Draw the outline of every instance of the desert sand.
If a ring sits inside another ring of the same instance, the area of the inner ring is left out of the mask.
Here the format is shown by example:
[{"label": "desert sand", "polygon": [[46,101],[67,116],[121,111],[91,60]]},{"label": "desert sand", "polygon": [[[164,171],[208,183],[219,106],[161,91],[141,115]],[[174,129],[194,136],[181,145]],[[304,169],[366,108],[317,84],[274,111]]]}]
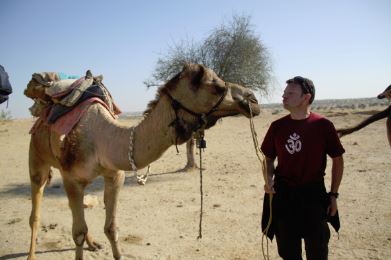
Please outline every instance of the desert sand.
[{"label": "desert sand", "polygon": [[[200,209],[200,179],[198,171],[186,172],[175,172],[186,164],[185,145],[179,146],[179,155],[173,145],[158,161],[152,163],[152,173],[145,186],[139,186],[129,172],[120,195],[118,217],[122,250],[126,259],[263,259],[261,248],[262,235],[260,229],[263,198],[263,180],[260,166],[254,151],[248,119],[243,117],[225,118],[206,133],[207,148],[203,154],[203,164],[206,169],[203,173],[204,207],[202,239],[197,240]],[[329,259],[391,259],[391,150],[386,139],[385,120],[381,120],[356,133],[342,138],[345,149],[345,170],[338,201],[341,220],[341,228],[339,235],[332,230],[331,234]],[[29,216],[31,208],[28,162],[29,132],[34,119],[0,121],[0,259],[27,259],[30,240]],[[71,215],[59,172],[55,169],[52,183],[46,188],[42,205],[41,228],[38,236],[37,259],[74,259],[74,244],[71,233]],[[112,259],[111,247],[103,232],[105,214],[103,200],[103,178],[97,178],[88,188],[86,193],[99,201],[93,207],[85,209],[86,219],[91,233],[97,241],[103,245],[103,249],[95,252],[85,251],[85,259]],[[368,116],[364,113],[353,111],[319,111],[332,121],[337,128],[352,125]],[[285,114],[265,110],[254,121],[260,143],[271,122]],[[275,239],[269,245],[270,259],[278,259],[276,244]],[[329,159],[325,184],[330,185],[330,163]],[[129,125],[136,124],[141,118],[125,120]],[[139,175],[146,171],[140,170]]]}]

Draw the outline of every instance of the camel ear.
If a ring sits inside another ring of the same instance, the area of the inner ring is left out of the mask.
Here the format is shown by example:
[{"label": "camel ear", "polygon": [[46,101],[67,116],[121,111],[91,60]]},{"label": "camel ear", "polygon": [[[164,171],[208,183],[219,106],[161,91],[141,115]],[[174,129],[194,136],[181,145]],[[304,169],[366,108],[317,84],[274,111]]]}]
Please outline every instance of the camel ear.
[{"label": "camel ear", "polygon": [[196,88],[194,89],[198,89],[198,88],[201,84],[203,76],[204,76],[205,70],[204,66],[197,64],[195,65],[193,65],[193,70],[191,82],[192,86]]}]

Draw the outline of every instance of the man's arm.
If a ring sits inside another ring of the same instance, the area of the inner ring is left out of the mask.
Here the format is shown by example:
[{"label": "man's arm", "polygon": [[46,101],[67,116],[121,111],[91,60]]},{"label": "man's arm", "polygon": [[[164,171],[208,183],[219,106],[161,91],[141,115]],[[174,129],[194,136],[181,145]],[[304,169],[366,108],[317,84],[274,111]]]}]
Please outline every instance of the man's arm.
[{"label": "man's arm", "polygon": [[[332,159],[332,175],[330,192],[333,193],[338,193],[339,187],[342,180],[343,175],[344,163],[342,155],[341,156],[333,158]],[[336,197],[332,195],[330,196],[331,202],[330,206],[328,210],[330,215],[333,216],[336,214],[338,208],[337,205]]]},{"label": "man's arm", "polygon": [[274,186],[274,179],[273,181],[274,173],[274,160],[276,159],[272,159],[265,156],[266,170],[267,171],[263,173],[263,175],[265,183],[264,189],[266,193],[272,194],[275,193]]}]

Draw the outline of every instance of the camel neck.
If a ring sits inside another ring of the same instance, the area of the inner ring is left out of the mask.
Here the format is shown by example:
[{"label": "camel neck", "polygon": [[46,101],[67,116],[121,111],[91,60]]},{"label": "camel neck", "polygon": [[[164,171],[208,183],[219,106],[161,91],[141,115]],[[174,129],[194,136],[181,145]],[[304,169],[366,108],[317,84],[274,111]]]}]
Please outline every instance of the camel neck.
[{"label": "camel neck", "polygon": [[175,118],[170,104],[164,95],[159,101],[154,109],[135,127],[134,131],[133,158],[137,168],[143,168],[160,157],[173,143],[174,137],[172,127],[169,127],[170,122]]}]

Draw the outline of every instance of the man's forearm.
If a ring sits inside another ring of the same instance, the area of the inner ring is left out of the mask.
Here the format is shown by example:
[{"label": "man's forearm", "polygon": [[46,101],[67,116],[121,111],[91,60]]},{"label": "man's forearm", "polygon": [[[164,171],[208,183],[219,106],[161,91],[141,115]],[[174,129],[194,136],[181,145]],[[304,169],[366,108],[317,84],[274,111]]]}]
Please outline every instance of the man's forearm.
[{"label": "man's forearm", "polygon": [[344,165],[343,157],[341,156],[333,158],[332,159],[332,173],[331,186],[330,191],[334,193],[337,193],[341,182],[342,181]]},{"label": "man's forearm", "polygon": [[272,183],[274,174],[274,159],[272,159],[267,157],[265,158],[266,166],[266,173],[264,173],[264,177],[263,175],[266,184],[268,184]]}]

